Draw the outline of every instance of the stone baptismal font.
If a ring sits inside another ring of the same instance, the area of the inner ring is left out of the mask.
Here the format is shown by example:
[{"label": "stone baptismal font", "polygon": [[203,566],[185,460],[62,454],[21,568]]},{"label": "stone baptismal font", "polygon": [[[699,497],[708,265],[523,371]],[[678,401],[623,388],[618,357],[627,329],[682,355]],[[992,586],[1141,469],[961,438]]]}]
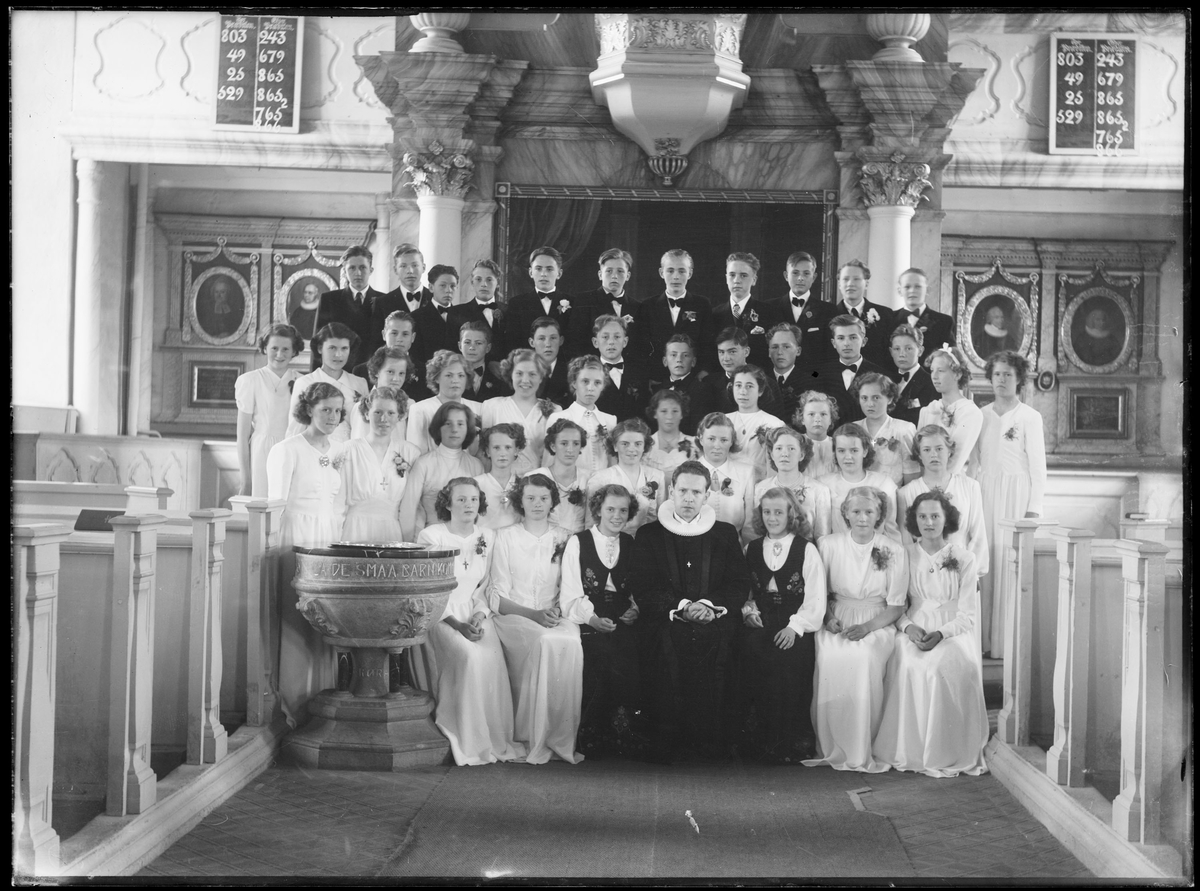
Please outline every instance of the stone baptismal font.
[{"label": "stone baptismal font", "polygon": [[407,685],[390,693],[389,655],[425,642],[427,629],[439,621],[455,583],[453,561],[458,549],[428,549],[415,545],[338,543],[325,548],[295,548],[296,571],[293,583],[301,612],[329,645],[350,651],[353,671],[350,691],[323,690],[308,703],[310,720],[287,737],[283,750],[294,763],[321,769],[394,770],[412,766],[441,763],[450,746],[431,720],[432,697]]}]

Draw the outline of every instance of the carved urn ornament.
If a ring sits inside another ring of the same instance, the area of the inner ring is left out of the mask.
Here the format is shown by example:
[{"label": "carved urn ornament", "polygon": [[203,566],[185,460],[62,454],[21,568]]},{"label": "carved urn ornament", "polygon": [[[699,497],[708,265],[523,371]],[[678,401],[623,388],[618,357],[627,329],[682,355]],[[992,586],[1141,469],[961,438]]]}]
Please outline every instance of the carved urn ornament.
[{"label": "carved urn ornament", "polygon": [[596,13],[595,18],[600,47],[597,69],[589,76],[595,100],[609,109],[615,128],[642,148],[648,157],[648,167],[664,186],[672,186],[688,167],[688,153],[699,143],[720,134],[726,127],[730,112],[744,103],[750,80],[743,71],[739,53],[746,14],[656,12],[644,14]]},{"label": "carved urn ornament", "polygon": [[884,48],[874,54],[873,61],[924,62],[924,58],[911,47],[925,36],[931,26],[931,16],[927,14],[903,13],[887,13],[865,15],[866,29],[872,38],[884,44]]}]

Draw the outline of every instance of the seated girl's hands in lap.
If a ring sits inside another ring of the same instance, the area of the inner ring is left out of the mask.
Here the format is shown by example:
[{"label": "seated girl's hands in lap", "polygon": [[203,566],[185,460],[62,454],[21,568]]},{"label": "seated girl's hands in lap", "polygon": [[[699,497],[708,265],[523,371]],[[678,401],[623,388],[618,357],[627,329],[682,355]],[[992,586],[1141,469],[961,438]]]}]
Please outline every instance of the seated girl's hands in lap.
[{"label": "seated girl's hands in lap", "polygon": [[933,631],[924,635],[921,640],[915,642],[918,648],[924,651],[930,651],[939,644],[944,638],[941,632],[937,631]]},{"label": "seated girl's hands in lap", "polygon": [[777,647],[782,650],[790,649],[799,635],[791,627],[784,627],[775,635],[774,642]]},{"label": "seated girl's hands in lap", "polygon": [[825,630],[832,634],[839,634],[843,632],[843,627],[840,621],[831,613],[827,615],[825,622]]},{"label": "seated girl's hands in lap", "polygon": [[861,640],[867,636],[870,632],[862,625],[854,625],[844,629],[844,636],[851,641],[856,641]]},{"label": "seated girl's hands in lap", "polygon": [[597,631],[606,633],[610,633],[615,630],[616,624],[613,620],[601,617],[597,615],[594,615],[588,622],[589,626]]}]

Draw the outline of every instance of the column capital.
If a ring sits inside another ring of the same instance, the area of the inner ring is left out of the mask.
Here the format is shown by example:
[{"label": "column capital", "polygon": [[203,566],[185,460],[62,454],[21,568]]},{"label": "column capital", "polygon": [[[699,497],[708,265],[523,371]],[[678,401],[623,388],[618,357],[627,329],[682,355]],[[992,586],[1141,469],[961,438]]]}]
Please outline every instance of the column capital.
[{"label": "column capital", "polygon": [[405,152],[400,160],[404,170],[410,178],[412,187],[419,197],[430,196],[447,196],[461,199],[471,185],[475,166],[470,148],[448,150],[439,142],[434,140],[425,152]]},{"label": "column capital", "polygon": [[867,153],[859,151],[859,157],[862,161],[860,180],[864,202],[869,207],[888,205],[898,205],[914,208],[926,197],[922,193],[932,186],[929,177],[931,166],[923,162],[909,162],[903,153],[894,152],[885,160],[866,160]]}]

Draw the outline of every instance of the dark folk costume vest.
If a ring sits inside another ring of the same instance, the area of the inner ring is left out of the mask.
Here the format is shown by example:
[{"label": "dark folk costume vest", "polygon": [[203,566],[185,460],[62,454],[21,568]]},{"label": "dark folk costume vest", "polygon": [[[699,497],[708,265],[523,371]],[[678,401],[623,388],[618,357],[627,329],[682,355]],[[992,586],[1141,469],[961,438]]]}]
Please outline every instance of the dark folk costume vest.
[{"label": "dark folk costume vest", "polygon": [[[597,616],[615,621],[629,609],[633,568],[633,537],[625,533],[619,533],[619,553],[616,565],[611,570],[603,564],[596,548],[596,543],[590,529],[576,534],[580,545],[580,567],[583,590],[590,600]],[[607,583],[611,574],[614,591],[608,590]],[[589,626],[582,626],[581,631],[590,631]]]},{"label": "dark folk costume vest", "polygon": [[[746,558],[752,579],[754,599],[760,611],[764,629],[775,632],[787,625],[789,620],[803,604],[805,593],[803,569],[806,550],[813,545],[797,535],[793,540],[786,560],[778,570],[772,571],[767,567],[764,557],[764,549],[772,544],[770,539],[764,538],[753,541],[747,546]],[[773,577],[778,591],[767,591]]]}]

